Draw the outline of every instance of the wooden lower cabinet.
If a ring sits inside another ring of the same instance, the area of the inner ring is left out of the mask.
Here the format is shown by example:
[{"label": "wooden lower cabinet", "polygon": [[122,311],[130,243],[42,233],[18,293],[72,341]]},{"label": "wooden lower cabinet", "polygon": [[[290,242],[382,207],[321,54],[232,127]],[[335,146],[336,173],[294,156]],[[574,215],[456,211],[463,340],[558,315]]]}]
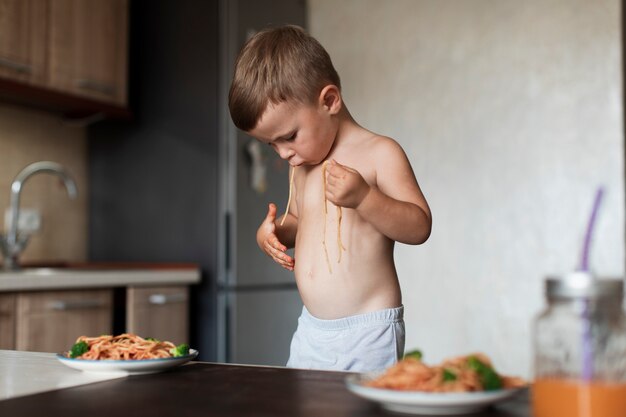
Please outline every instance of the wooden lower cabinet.
[{"label": "wooden lower cabinet", "polygon": [[15,350],[54,352],[60,352],[68,350],[75,341],[77,337],[83,335],[94,336],[112,333],[113,299],[113,291],[108,289],[91,290],[53,291],[21,293],[16,294],[15,307]]},{"label": "wooden lower cabinet", "polygon": [[15,294],[4,294],[0,293],[0,349],[14,349],[15,343],[15,301],[16,297]]},{"label": "wooden lower cabinet", "polygon": [[143,337],[151,337],[161,340],[167,340],[176,344],[189,343],[189,333],[188,328],[189,324],[189,288],[185,286],[162,286],[160,287],[131,287],[127,288],[126,323],[127,331],[137,334]]}]

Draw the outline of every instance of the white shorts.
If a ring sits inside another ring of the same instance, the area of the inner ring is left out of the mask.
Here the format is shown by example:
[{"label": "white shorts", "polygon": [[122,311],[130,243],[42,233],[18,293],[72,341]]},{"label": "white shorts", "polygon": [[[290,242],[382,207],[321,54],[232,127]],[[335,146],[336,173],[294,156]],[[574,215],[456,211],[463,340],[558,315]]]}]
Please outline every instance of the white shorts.
[{"label": "white shorts", "polygon": [[298,321],[298,326],[291,341],[290,354],[287,366],[294,368],[337,370],[363,372],[382,370],[396,363],[402,356],[404,352],[405,336],[405,327],[403,319],[403,306],[372,312],[331,320],[319,319],[313,316],[304,307]]}]

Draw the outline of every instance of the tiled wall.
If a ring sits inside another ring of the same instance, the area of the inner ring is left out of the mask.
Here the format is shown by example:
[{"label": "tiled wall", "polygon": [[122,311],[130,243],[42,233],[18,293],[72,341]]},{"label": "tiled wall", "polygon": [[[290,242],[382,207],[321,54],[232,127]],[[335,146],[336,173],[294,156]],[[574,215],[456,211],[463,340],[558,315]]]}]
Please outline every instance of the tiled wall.
[{"label": "tiled wall", "polygon": [[30,163],[43,160],[53,161],[62,164],[71,173],[77,183],[78,191],[77,199],[70,200],[63,184],[58,177],[48,174],[38,174],[29,178],[23,188],[20,207],[38,209],[42,216],[42,229],[32,236],[30,242],[21,259],[26,262],[53,261],[82,261],[86,259],[87,249],[87,223],[88,181],[87,152],[84,126],[73,125],[59,116],[33,109],[0,103],[0,230],[5,231],[4,213],[10,202],[10,184],[19,171]]}]

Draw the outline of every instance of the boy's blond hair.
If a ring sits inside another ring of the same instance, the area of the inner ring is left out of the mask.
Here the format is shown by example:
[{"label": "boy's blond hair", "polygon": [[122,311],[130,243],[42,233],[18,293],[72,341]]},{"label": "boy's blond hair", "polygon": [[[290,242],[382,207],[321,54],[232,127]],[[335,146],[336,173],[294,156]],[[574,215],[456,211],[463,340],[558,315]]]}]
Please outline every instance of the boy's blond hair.
[{"label": "boy's blond hair", "polygon": [[313,103],[325,85],[333,84],[340,88],[340,80],[328,54],[319,42],[299,27],[290,25],[260,31],[247,41],[239,54],[235,66],[235,71],[229,94],[229,108],[234,124],[243,131],[249,131],[254,128],[269,103],[277,104],[288,101],[294,101],[304,104]]}]

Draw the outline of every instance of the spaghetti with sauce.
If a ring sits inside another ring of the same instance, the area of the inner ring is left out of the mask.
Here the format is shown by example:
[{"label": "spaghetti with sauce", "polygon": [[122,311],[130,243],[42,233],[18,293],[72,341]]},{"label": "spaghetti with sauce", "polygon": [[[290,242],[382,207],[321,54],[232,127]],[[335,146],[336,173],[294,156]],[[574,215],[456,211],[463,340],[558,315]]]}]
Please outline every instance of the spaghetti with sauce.
[{"label": "spaghetti with sauce", "polygon": [[496,372],[488,357],[480,353],[458,357],[446,360],[442,364],[435,366],[429,366],[421,361],[421,353],[417,350],[415,354],[407,354],[401,361],[389,368],[379,377],[369,381],[365,385],[370,387],[406,391],[441,392],[465,392],[488,391],[522,387],[528,384],[521,378],[502,375]]},{"label": "spaghetti with sauce", "polygon": [[111,335],[104,335],[96,337],[81,336],[77,338],[76,342],[69,351],[65,353],[65,357],[86,360],[142,360],[185,356],[189,354],[189,346],[186,344],[177,345],[168,341],[161,341],[150,338],[144,338],[135,334],[129,333],[126,333],[115,336]]}]

